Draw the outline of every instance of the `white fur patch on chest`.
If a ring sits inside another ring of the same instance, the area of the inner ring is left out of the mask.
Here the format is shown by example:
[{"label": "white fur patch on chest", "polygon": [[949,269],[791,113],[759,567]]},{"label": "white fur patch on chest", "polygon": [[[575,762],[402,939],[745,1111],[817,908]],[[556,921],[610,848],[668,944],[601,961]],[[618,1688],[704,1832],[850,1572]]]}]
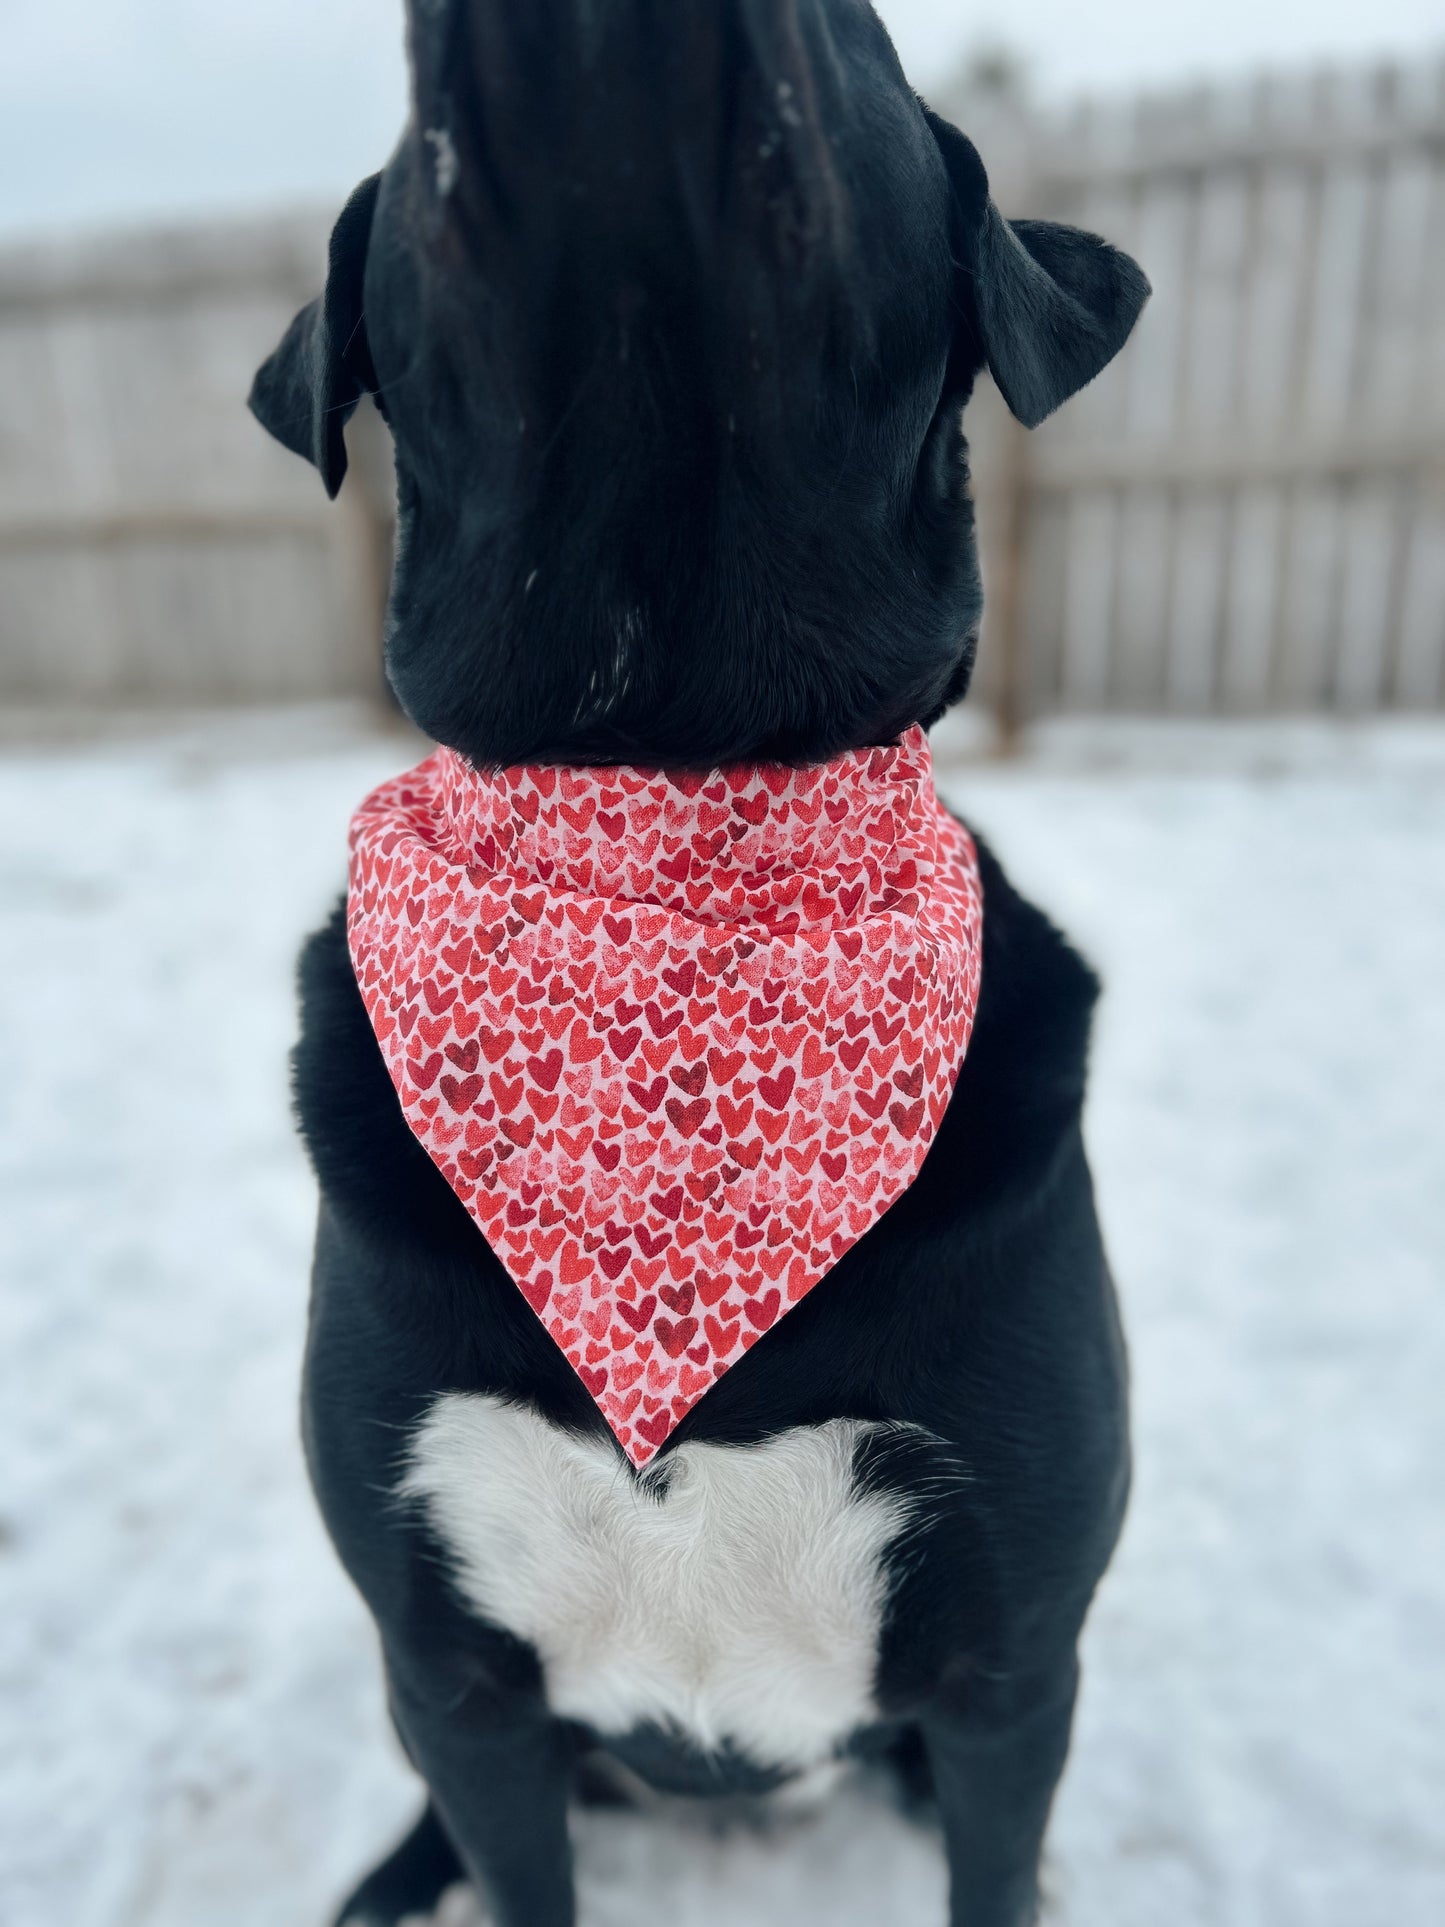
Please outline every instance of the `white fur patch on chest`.
[{"label": "white fur patch on chest", "polygon": [[689,1443],[670,1453],[656,1482],[638,1482],[606,1441],[581,1439],[551,1425],[534,1411],[488,1395],[444,1394],[416,1430],[402,1493],[420,1504],[451,1559],[462,1594],[485,1618],[531,1644],[541,1657],[551,1709],[615,1736],[645,1722],[665,1726],[706,1750],[730,1742],[758,1764],[797,1769],[824,1759],[852,1730],[876,1717],[872,1685],[888,1582],[882,1554],[909,1522],[909,1506],[899,1495],[858,1493],[853,1478],[854,1448],[872,1426],[844,1420],[790,1431],[752,1447]]}]

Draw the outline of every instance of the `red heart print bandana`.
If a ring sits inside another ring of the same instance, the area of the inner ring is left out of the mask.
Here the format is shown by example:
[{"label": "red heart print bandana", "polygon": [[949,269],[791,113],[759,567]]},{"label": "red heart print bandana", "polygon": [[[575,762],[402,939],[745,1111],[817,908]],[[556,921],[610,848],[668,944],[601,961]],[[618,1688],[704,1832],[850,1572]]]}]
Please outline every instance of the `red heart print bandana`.
[{"label": "red heart print bandana", "polygon": [[482,773],[447,749],[378,789],[359,809],[351,828],[350,950],[360,989],[408,1122],[593,1397],[634,1465],[644,1465],[708,1388],[821,1279],[915,1179],[949,1101],[968,1041],[979,992],[982,896],[973,841],[936,799],[927,736],[915,727],[894,746],[850,753],[816,768],[746,765],[705,775],[627,768],[522,767]]}]

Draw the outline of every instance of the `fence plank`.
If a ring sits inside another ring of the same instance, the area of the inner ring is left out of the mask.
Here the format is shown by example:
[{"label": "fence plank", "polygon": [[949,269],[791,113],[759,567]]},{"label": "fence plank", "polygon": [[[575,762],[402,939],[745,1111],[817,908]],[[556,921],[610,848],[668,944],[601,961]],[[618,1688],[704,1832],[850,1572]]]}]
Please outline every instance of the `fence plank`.
[{"label": "fence plank", "polygon": [[1126,354],[1031,441],[1018,546],[1027,559],[1028,688],[1040,705],[1224,712],[1439,704],[1445,697],[1445,640],[1440,603],[1445,475],[1445,62],[1271,76],[1248,85],[1093,104],[1040,131],[1033,191],[1043,210],[1101,232],[1142,259],[1156,291]]},{"label": "fence plank", "polygon": [[1164,676],[1174,557],[1172,497],[1166,492],[1150,489],[1126,491],[1122,497],[1118,525],[1117,583],[1108,690],[1111,708],[1148,711],[1161,709],[1164,703]]},{"label": "fence plank", "polygon": [[1218,695],[1225,713],[1258,713],[1269,707],[1276,686],[1275,644],[1279,631],[1286,529],[1285,496],[1281,488],[1267,484],[1245,484],[1233,497],[1232,562],[1223,619],[1222,657]]},{"label": "fence plank", "polygon": [[23,248],[0,255],[0,698],[37,702],[225,702],[375,693],[380,687],[375,551],[380,537],[360,476],[333,508],[309,468],[269,442],[244,409],[251,376],[299,304],[321,286],[324,222],[156,234],[79,247]]},{"label": "fence plank", "polygon": [[1115,622],[1119,512],[1117,498],[1112,490],[1081,491],[1070,501],[1066,542],[1068,595],[1065,605],[1060,686],[1064,707],[1077,711],[1103,710],[1107,706],[1110,689],[1110,656]]},{"label": "fence plank", "polygon": [[[1115,707],[1200,713],[1445,705],[1445,60],[1289,76],[1086,104],[1063,115],[995,116],[999,185],[1010,211],[1077,221],[1138,255],[1157,289],[1130,349],[1035,436],[1025,437],[982,401],[970,414],[990,601],[978,687],[1004,713]],[[377,608],[387,560],[386,458],[354,462],[355,485],[329,510],[309,470],[268,443],[241,408],[251,371],[296,306],[319,287],[324,223],[316,220],[8,252],[0,258],[0,695],[135,699],[320,694],[378,687]]]},{"label": "fence plank", "polygon": [[1445,701],[1445,490],[1439,490],[1416,501],[1407,535],[1408,559],[1403,574],[1398,656],[1395,674],[1395,698],[1401,705],[1414,708],[1432,707]]},{"label": "fence plank", "polygon": [[1230,532],[1226,498],[1214,490],[1191,493],[1180,505],[1175,531],[1176,558],[1172,581],[1173,606],[1168,621],[1168,650],[1165,701],[1167,709],[1189,714],[1207,714],[1216,706],[1218,691],[1221,619],[1230,580]]}]

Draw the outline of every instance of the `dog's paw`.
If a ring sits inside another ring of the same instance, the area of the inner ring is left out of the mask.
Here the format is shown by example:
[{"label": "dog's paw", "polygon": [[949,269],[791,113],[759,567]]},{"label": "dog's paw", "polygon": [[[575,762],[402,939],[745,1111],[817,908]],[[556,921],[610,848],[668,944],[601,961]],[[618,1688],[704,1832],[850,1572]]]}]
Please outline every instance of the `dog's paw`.
[{"label": "dog's paw", "polygon": [[429,1804],[414,1828],[398,1847],[361,1882],[334,1917],[334,1927],[483,1927],[484,1916],[476,1896],[466,1882],[457,1854]]}]

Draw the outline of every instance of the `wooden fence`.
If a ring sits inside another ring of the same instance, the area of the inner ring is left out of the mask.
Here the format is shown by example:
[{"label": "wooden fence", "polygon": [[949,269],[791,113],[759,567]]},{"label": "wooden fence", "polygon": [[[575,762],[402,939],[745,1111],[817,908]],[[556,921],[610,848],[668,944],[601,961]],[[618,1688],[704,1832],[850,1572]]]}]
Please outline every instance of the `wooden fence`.
[{"label": "wooden fence", "polygon": [[268,441],[243,406],[252,375],[296,308],[320,289],[328,223],[321,217],[23,247],[0,257],[0,699],[90,707],[280,700],[369,693],[379,690],[379,507],[363,481],[333,509],[313,471]]},{"label": "wooden fence", "polygon": [[994,397],[982,401],[978,474],[990,607],[981,662],[981,686],[1010,723],[1058,710],[1210,713],[1307,712],[1438,707],[1445,699],[1445,61],[1409,70],[1324,74],[1091,107],[1001,132],[1009,210],[1073,220],[1133,251],[1150,273],[1156,293],[1127,351],[1107,373],[1032,437],[1006,427]]},{"label": "wooden fence", "polygon": [[[979,139],[1006,210],[1080,221],[1136,252],[1157,289],[1133,342],[1112,369],[1032,437],[1013,427],[986,383],[969,411],[989,602],[977,690],[1010,725],[1056,711],[1322,712],[1445,704],[1445,62],[1412,70],[1309,76],[1023,117],[977,101],[943,102]],[[387,463],[364,414],[354,423],[353,480],[332,507],[309,469],[268,442],[241,405],[253,371],[295,307],[320,288],[325,223],[321,218],[0,255],[0,698],[85,703],[278,699],[379,690],[378,612],[389,552]]]}]

